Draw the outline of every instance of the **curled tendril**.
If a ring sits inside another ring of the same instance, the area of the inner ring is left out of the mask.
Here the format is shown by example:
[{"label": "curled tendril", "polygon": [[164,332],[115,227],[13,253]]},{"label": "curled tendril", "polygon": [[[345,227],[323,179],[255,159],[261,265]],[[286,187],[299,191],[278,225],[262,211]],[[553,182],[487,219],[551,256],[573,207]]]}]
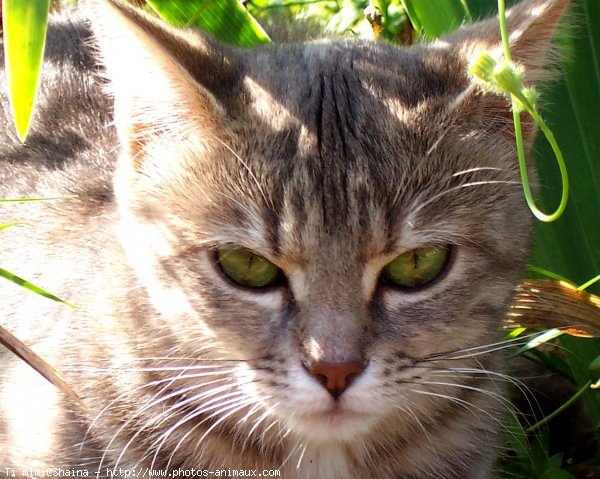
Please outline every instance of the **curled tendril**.
[{"label": "curled tendril", "polygon": [[[469,72],[480,84],[484,88],[505,95],[511,99],[519,166],[526,201],[531,211],[538,220],[545,222],[553,222],[561,216],[566,208],[569,192],[568,174],[562,153],[551,131],[539,113],[536,108],[537,96],[537,91],[533,87],[526,88],[523,82],[524,72],[522,67],[512,62],[507,30],[504,0],[498,0],[499,16],[504,55],[504,59],[496,59],[487,52],[482,53],[469,65]],[[559,205],[553,213],[549,214],[544,213],[536,205],[531,190],[527,173],[521,125],[520,113],[524,111],[528,113],[537,124],[546,137],[555,155],[559,167],[562,184],[562,193]]]}]

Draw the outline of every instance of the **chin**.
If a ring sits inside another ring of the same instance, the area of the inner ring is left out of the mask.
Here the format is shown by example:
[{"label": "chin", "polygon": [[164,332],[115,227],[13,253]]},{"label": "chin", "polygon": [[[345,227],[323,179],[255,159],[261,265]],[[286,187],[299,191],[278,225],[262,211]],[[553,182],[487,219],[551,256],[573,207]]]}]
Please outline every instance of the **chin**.
[{"label": "chin", "polygon": [[287,420],[291,429],[308,440],[315,443],[347,443],[359,440],[363,437],[370,434],[374,429],[378,418],[371,414],[363,413],[351,410],[345,410],[338,408],[328,411],[309,414],[301,414],[294,415]]}]

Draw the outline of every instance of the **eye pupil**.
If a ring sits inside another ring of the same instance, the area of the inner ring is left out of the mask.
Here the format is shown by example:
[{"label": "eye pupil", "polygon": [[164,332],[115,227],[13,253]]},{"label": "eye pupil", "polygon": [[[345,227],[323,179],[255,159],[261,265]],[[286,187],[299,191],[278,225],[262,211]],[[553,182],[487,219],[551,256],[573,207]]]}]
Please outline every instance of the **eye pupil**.
[{"label": "eye pupil", "polygon": [[444,271],[449,255],[449,246],[431,246],[427,247],[417,248],[406,252],[398,256],[384,267],[381,276],[383,282],[405,289],[410,289],[426,285],[437,278]]},{"label": "eye pupil", "polygon": [[274,285],[282,281],[283,271],[265,258],[247,250],[242,249],[224,248],[216,249],[216,262],[220,269],[228,279],[239,285],[251,288],[262,288]]}]

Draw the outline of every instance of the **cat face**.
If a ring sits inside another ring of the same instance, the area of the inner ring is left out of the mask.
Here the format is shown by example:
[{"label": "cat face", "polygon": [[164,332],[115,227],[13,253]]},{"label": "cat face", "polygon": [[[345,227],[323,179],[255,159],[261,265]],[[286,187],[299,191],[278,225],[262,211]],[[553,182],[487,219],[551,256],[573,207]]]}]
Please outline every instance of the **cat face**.
[{"label": "cat face", "polygon": [[[128,9],[105,5],[99,8],[98,38],[114,93],[116,123],[124,147],[114,182],[121,216],[120,237],[129,261],[144,291],[139,298],[151,311],[142,320],[159,335],[162,349],[179,357],[204,360],[202,373],[182,379],[180,400],[190,410],[187,427],[208,417],[211,429],[229,424],[236,433],[259,443],[276,434],[293,436],[300,444],[365,444],[368,450],[389,443],[425,442],[431,433],[461,440],[476,430],[496,427],[497,410],[503,406],[492,377],[499,358],[492,354],[502,320],[524,266],[532,224],[522,196],[507,100],[476,88],[465,72],[470,56],[478,50],[499,45],[493,22],[481,23],[429,46],[401,49],[386,44],[349,41],[274,46],[245,51],[229,49],[201,36],[176,32]],[[515,56],[538,78],[542,57],[565,1],[527,2],[510,14]],[[398,259],[415,273],[430,252],[440,254],[428,279],[399,285],[389,272]],[[250,268],[245,260],[267,268],[266,284],[242,284],[234,268]],[[231,254],[244,254],[239,263],[226,263]],[[525,120],[528,142],[534,130]]]}]

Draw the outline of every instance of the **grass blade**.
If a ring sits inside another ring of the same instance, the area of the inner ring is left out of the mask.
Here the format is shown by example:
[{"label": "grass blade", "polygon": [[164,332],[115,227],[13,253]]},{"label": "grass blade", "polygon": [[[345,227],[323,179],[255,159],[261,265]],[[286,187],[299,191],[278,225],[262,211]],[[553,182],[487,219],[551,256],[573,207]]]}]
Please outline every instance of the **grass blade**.
[{"label": "grass blade", "polygon": [[30,223],[23,221],[14,221],[12,222],[7,223],[3,224],[0,224],[0,231],[11,227],[24,225],[26,224],[30,224]]},{"label": "grass blade", "polygon": [[36,0],[32,1],[14,0],[2,0],[5,57],[10,99],[17,135],[21,142],[25,142],[33,111],[45,41],[47,19],[50,0]]},{"label": "grass blade", "polygon": [[35,293],[47,298],[64,304],[71,307],[74,307],[74,305],[65,300],[62,299],[35,285],[22,278],[19,277],[8,271],[4,269],[0,268],[0,276],[6,279]]},{"label": "grass blade", "polygon": [[33,197],[11,198],[0,198],[0,203],[21,203],[32,202],[43,201],[60,200],[77,198],[77,195],[68,195],[70,196],[54,197]]}]

